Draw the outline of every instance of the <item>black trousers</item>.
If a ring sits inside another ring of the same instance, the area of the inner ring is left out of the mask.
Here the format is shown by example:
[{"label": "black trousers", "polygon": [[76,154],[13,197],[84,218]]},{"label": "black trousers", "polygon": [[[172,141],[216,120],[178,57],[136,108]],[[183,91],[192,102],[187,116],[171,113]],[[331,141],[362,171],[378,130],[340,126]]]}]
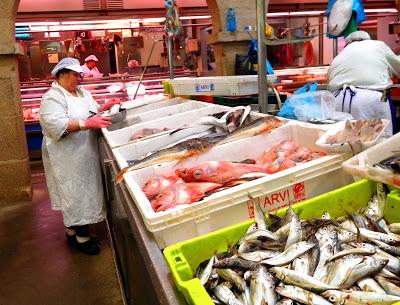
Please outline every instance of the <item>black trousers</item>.
[{"label": "black trousers", "polygon": [[87,225],[84,225],[80,226],[72,226],[67,228],[70,229],[75,230],[77,236],[82,237],[88,237],[90,233],[89,232],[89,226]]}]

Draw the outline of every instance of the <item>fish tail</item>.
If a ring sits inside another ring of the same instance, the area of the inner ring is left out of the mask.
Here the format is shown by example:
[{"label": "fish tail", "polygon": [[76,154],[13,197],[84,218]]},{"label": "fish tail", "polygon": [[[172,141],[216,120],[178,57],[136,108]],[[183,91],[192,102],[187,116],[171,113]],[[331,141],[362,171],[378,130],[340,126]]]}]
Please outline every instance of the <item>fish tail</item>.
[{"label": "fish tail", "polygon": [[118,184],[124,180],[123,174],[124,175],[129,169],[129,167],[127,167],[123,168],[115,177],[114,180],[116,184]]}]

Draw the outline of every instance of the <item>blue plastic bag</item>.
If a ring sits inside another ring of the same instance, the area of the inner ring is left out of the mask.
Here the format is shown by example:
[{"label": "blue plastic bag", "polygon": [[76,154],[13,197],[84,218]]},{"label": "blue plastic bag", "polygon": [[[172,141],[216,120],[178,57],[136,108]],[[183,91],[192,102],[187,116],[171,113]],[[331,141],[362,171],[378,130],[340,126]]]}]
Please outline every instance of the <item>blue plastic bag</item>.
[{"label": "blue plastic bag", "polygon": [[230,7],[227,12],[226,16],[227,24],[227,31],[230,32],[236,32],[236,16],[235,9]]},{"label": "blue plastic bag", "polygon": [[[310,104],[314,103],[314,99],[312,95],[306,95],[306,93],[316,92],[318,86],[318,82],[314,81],[308,83],[304,86],[298,89],[290,98],[286,100],[279,112],[278,115],[279,116],[291,119],[297,119],[296,115],[295,114],[295,109],[292,97],[300,94],[304,94],[303,98],[302,99],[302,103],[306,104]],[[296,103],[298,102],[297,100]]]}]

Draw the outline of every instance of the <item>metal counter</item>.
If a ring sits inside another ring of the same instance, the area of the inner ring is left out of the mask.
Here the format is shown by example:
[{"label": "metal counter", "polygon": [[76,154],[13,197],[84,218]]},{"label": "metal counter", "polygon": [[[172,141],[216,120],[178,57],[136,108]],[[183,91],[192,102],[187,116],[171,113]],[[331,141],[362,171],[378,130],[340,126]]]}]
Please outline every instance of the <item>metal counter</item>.
[{"label": "metal counter", "polygon": [[127,189],[124,183],[116,185],[111,180],[119,171],[118,165],[113,159],[112,153],[103,136],[99,135],[99,149],[102,168],[104,175],[107,197],[108,219],[114,243],[127,301],[128,305],[172,304],[187,304],[184,298],[175,286],[169,269],[162,253],[152,235],[146,228],[143,222],[142,217]]}]

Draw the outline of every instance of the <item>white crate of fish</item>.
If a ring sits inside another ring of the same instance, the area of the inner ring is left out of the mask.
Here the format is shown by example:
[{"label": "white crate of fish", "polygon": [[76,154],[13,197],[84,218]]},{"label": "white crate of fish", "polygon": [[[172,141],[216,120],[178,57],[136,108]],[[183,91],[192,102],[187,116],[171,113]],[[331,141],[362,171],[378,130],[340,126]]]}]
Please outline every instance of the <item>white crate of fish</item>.
[{"label": "white crate of fish", "polygon": [[138,107],[138,105],[147,105],[164,101],[168,99],[168,97],[162,94],[157,94],[159,95],[153,95],[147,96],[140,98],[135,98],[137,99],[127,101],[123,103],[124,108],[129,109]]},{"label": "white crate of fish", "polygon": [[[197,138],[201,138],[213,141],[213,140],[217,141],[222,138],[220,133],[213,134],[213,132],[209,125],[200,125],[193,128],[186,128],[172,134],[168,133],[159,136],[155,138],[147,138],[119,147],[112,149],[115,158],[121,170],[122,169],[129,166],[129,162],[135,160],[139,160],[151,155],[153,153],[159,153],[161,156],[163,149],[167,149],[183,141]],[[249,115],[248,122],[254,122],[255,120],[267,117],[268,115],[255,112],[250,112]],[[225,142],[229,140],[224,138]]]},{"label": "white crate of fish", "polygon": [[343,167],[345,171],[354,176],[357,177],[367,178],[376,181],[400,187],[400,133],[399,133],[357,155],[343,163]]},{"label": "white crate of fish", "polygon": [[157,108],[158,103],[155,103],[152,110],[147,111],[137,114],[131,115],[127,114],[127,115],[123,121],[116,123],[109,127],[107,127],[107,131],[112,131],[130,126],[136,124],[153,120],[158,119],[161,117],[167,117],[176,114],[182,113],[187,111],[199,109],[207,107],[210,107],[211,104],[195,101],[187,101],[187,102],[176,104],[178,105],[170,105],[166,107]]},{"label": "white crate of fish", "polygon": [[113,131],[109,131],[105,128],[102,129],[103,134],[109,146],[113,148],[131,143],[139,140],[145,137],[153,137],[168,133],[173,129],[179,128],[183,126],[191,123],[199,119],[203,116],[217,113],[231,109],[229,108],[231,107],[210,104],[210,105],[201,109],[197,109],[166,117],[161,117],[158,119],[133,125],[128,127]]},{"label": "white crate of fish", "polygon": [[[258,75],[247,75],[245,76],[221,76],[209,77],[187,78],[168,80],[168,82],[172,85],[175,95],[226,95],[235,96],[257,94],[258,92]],[[276,79],[276,76],[268,75],[268,80],[272,81]]]},{"label": "white crate of fish", "polygon": [[[162,248],[176,242],[189,239],[245,220],[251,217],[253,207],[248,205],[249,194],[269,210],[274,210],[292,203],[313,197],[344,185],[352,181],[350,177],[342,173],[341,164],[348,155],[320,155],[314,160],[304,163],[292,164],[282,155],[272,163],[272,167],[277,166],[282,168],[271,170],[271,174],[258,174],[257,164],[242,164],[223,161],[241,162],[246,159],[268,160],[272,145],[278,143],[282,145],[293,144],[290,149],[299,153],[304,152],[308,154],[306,158],[318,155],[310,150],[318,150],[315,142],[323,132],[319,128],[302,124],[289,123],[274,130],[270,133],[242,139],[215,147],[204,154],[186,160],[178,164],[171,162],[126,172],[124,176],[127,187],[142,215],[147,229],[153,233],[158,245]],[[192,183],[184,183],[179,180],[189,172],[189,177],[199,179],[199,173],[208,172],[208,166],[221,166],[217,178],[200,184]],[[205,193],[220,187],[224,183],[223,179],[230,181],[232,172],[236,175],[248,173],[240,178],[245,179],[260,175],[262,177],[251,181],[243,181],[239,179],[240,184],[214,193],[206,197]],[[158,187],[152,189],[158,182],[159,177],[163,177],[161,183],[167,182],[174,186],[160,192]],[[176,205],[184,197],[178,197],[183,193],[194,201],[190,204]],[[141,190],[145,186],[146,194]],[[206,162],[211,160],[220,162]],[[177,179],[175,174],[180,174]]]},{"label": "white crate of fish", "polygon": [[389,120],[383,119],[375,119],[371,120],[343,121],[333,125],[330,129],[323,134],[316,144],[327,151],[334,152],[352,152],[357,153],[367,149],[376,144],[383,134],[390,122]]}]

